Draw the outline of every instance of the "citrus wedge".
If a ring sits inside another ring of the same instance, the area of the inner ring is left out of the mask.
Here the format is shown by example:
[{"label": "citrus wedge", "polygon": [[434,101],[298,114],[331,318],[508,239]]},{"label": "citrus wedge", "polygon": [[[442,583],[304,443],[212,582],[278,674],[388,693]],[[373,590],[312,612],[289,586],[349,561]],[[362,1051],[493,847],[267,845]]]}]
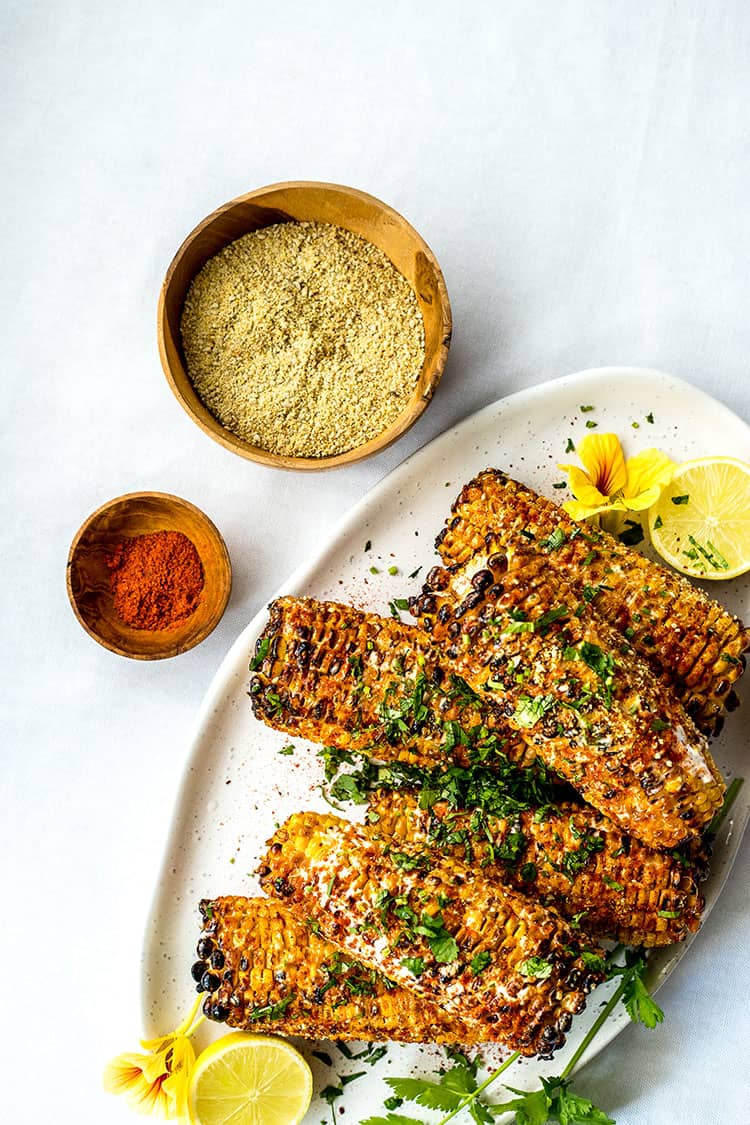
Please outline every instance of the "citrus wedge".
[{"label": "citrus wedge", "polygon": [[662,492],[658,501],[649,511],[648,522],[653,546],[660,556],[681,573],[694,577],[717,580],[735,577],[750,570],[750,465],[729,457],[715,456],[684,462],[678,466],[672,481]]},{"label": "citrus wedge", "polygon": [[312,1075],[307,1062],[289,1043],[274,1037],[237,1032],[223,1037],[211,1045],[199,1056],[191,1077],[188,1098],[189,1117],[194,1125],[298,1125],[309,1108],[312,1096]]}]

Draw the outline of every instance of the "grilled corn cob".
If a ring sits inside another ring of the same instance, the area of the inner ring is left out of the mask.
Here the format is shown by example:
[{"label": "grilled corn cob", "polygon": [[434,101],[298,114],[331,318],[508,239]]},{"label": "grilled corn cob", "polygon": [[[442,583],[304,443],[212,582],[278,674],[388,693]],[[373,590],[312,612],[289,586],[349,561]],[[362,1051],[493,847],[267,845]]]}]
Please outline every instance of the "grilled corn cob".
[{"label": "grilled corn cob", "polygon": [[741,622],[684,578],[647,559],[604,532],[572,521],[558,506],[496,470],[486,470],[465,486],[452,507],[452,516],[436,541],[445,566],[461,565],[485,548],[488,535],[502,551],[523,540],[544,554],[574,588],[577,599],[590,601],[595,611],[631,640],[632,646],[674,690],[701,729],[708,733],[719,733],[724,709],[733,709],[738,701],[732,686],[745,669],[744,653],[750,645],[750,635]]},{"label": "grilled corn cob", "polygon": [[273,836],[259,872],[263,887],[302,918],[314,918],[326,938],[357,959],[474,1026],[479,1038],[495,1038],[524,1053],[547,1056],[561,1045],[573,1014],[584,1006],[586,993],[602,978],[601,950],[586,948],[583,938],[554,914],[512,892],[487,883],[455,859],[445,857],[427,871],[420,871],[418,855],[400,861],[362,828],[334,817],[309,812],[293,814]]},{"label": "grilled corn cob", "polygon": [[271,604],[268,624],[256,645],[255,673],[250,690],[255,716],[276,729],[339,749],[372,751],[383,761],[401,760],[427,766],[453,761],[467,765],[472,751],[478,749],[485,760],[495,749],[518,765],[530,765],[537,755],[488,702],[481,701],[442,666],[428,636],[413,626],[334,603],[284,597]]},{"label": "grilled corn cob", "polygon": [[704,903],[694,875],[698,865],[686,857],[659,852],[627,836],[591,807],[566,802],[546,809],[540,819],[535,809],[523,810],[510,819],[475,810],[454,810],[443,801],[423,810],[414,794],[381,793],[370,800],[370,820],[374,822],[373,830],[397,846],[425,846],[432,853],[453,855],[481,868],[486,878],[495,878],[576,921],[588,934],[637,946],[656,946],[681,941],[698,928]]},{"label": "grilled corn cob", "polygon": [[423,595],[414,600],[413,610],[456,669],[476,691],[487,692],[504,708],[510,726],[518,730],[548,765],[572,783],[585,800],[618,824],[625,832],[654,847],[671,848],[704,828],[721,804],[724,786],[708,751],[707,742],[665,685],[659,682],[608,623],[580,605],[562,579],[550,575],[546,556],[517,546],[510,555],[486,553],[473,557],[470,569],[450,572],[436,568],[429,574]]},{"label": "grilled corn cob", "polygon": [[313,1038],[389,1040],[472,1044],[472,1032],[461,1020],[422,1000],[343,954],[273,900],[226,896],[200,902],[203,927],[192,975],[200,990],[208,993],[202,1010],[208,1017],[236,1028]]}]

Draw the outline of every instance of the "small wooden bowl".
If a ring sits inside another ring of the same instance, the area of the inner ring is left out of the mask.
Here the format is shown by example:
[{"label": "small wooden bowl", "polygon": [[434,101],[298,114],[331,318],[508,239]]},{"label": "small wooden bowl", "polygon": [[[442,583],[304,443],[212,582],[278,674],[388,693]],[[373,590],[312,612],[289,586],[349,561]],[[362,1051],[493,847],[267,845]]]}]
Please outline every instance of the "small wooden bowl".
[{"label": "small wooden bowl", "polygon": [[[269,466],[298,470],[319,470],[350,464],[377,453],[399,438],[416,422],[430,401],[446,364],[451,335],[451,311],[443,275],[432,251],[416,231],[400,214],[374,197],[351,187],[317,182],[297,181],[262,187],[225,204],[202,221],[183,242],[168,269],[158,301],[158,337],[161,362],[169,384],[181,405],[204,432],[234,453]],[[267,451],[240,438],[221,425],[199,399],[188,376],[181,340],[180,323],[185,299],[192,280],[210,258],[240,236],[266,226],[293,221],[316,221],[334,224],[358,234],[382,250],[414,289],[423,316],[425,333],[425,360],[411,399],[392,425],[365,444],[338,455],[315,458],[284,456]]]},{"label": "small wooden bowl", "polygon": [[[212,521],[196,506],[176,496],[157,492],[136,492],[113,499],[98,509],[85,521],[72,542],[67,562],[67,590],[72,607],[83,628],[100,644],[119,655],[142,660],[165,659],[189,650],[205,639],[217,625],[225,610],[231,590],[231,566],[225,543]],[[115,611],[110,585],[111,572],[105,560],[122,540],[162,530],[182,532],[192,541],[200,557],[204,573],[204,587],[196,610],[188,620],[166,630],[134,629],[123,622]]]}]

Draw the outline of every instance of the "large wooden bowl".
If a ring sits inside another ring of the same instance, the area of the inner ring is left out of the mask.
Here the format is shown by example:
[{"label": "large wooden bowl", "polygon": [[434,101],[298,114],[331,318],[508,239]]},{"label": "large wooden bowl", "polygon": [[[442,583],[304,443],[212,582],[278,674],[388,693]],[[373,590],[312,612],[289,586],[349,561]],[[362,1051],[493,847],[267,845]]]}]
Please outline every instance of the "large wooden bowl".
[{"label": "large wooden bowl", "polygon": [[[144,660],[169,658],[191,649],[207,637],[222,617],[231,591],[231,565],[224,540],[211,520],[196,506],[176,496],[157,492],[138,492],[121,496],[100,507],[84,522],[72,542],[67,563],[67,589],[72,608],[84,629],[100,644],[121,656]],[[196,610],[189,619],[171,628],[163,630],[134,629],[122,621],[115,610],[110,584],[111,575],[106,560],[122,540],[163,530],[183,532],[193,543],[203,565],[204,585]]]},{"label": "large wooden bowl", "polygon": [[[209,215],[191,232],[178,250],[166,274],[158,303],[158,334],[161,362],[170,386],[181,405],[202,430],[225,447],[245,458],[285,469],[319,470],[353,463],[386,448],[414,424],[429,403],[445,367],[451,336],[451,310],[442,272],[430,248],[408,222],[392,208],[362,191],[335,184],[302,181],[281,183],[257,189],[228,203]],[[361,236],[382,250],[414,289],[425,323],[425,361],[410,401],[393,424],[365,444],[338,455],[314,458],[284,456],[271,453],[231,433],[202,404],[188,377],[181,339],[180,320],[190,283],[207,261],[232,241],[258,228],[290,221],[315,221],[336,224]]]}]

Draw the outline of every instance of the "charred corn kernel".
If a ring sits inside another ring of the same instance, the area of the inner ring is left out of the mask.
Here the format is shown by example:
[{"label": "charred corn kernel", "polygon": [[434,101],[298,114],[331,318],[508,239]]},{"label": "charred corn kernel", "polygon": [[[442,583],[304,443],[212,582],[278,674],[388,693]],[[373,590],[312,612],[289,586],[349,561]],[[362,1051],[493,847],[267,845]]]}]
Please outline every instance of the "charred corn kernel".
[{"label": "charred corn kernel", "polygon": [[681,941],[698,928],[704,901],[696,880],[705,870],[705,856],[673,856],[653,849],[627,836],[593,808],[567,802],[545,810],[523,810],[511,820],[477,811],[454,810],[443,802],[422,810],[415,794],[383,793],[372,798],[369,809],[376,815],[377,832],[392,839],[394,846],[423,846],[436,856],[450,854],[481,870],[486,879],[493,878],[558,911],[564,918],[577,920],[584,931],[599,938],[611,938],[632,946],[655,946]]},{"label": "charred corn kernel", "polygon": [[[630,649],[603,618],[595,617],[560,575],[551,574],[547,556],[518,545],[505,555],[489,544],[465,566],[452,571],[434,569],[413,609],[448,661],[476,692],[487,692],[536,753],[579,791],[585,800],[613,820],[623,831],[654,847],[672,848],[704,828],[721,804],[724,785],[708,751],[708,743],[671,692]],[[468,649],[459,642],[465,634],[471,638]]]},{"label": "charred corn kernel", "polygon": [[401,760],[429,767],[450,760],[466,765],[470,748],[448,735],[451,723],[459,723],[464,730],[482,726],[500,742],[499,749],[511,761],[524,766],[534,761],[537,753],[508,727],[506,719],[492,706],[456,685],[425,634],[411,625],[335,603],[285,597],[272,603],[268,624],[258,642],[260,661],[250,690],[256,716],[274,728],[326,745],[353,750],[366,748],[384,761]]},{"label": "charred corn kernel", "polygon": [[574,589],[576,598],[590,602],[595,612],[628,638],[633,647],[674,690],[700,728],[710,734],[721,724],[723,711],[737,705],[737,698],[732,687],[746,666],[743,653],[750,647],[750,635],[741,622],[684,578],[643,557],[604,532],[572,521],[558,506],[496,470],[489,469],[466,485],[452,507],[452,515],[436,542],[446,567],[460,566],[485,547],[488,535],[504,551],[523,541],[540,551]]},{"label": "charred corn kernel", "polygon": [[208,971],[217,977],[202,1009],[208,1017],[234,1028],[314,1038],[455,1043],[475,1043],[475,1032],[459,1019],[425,1002],[335,948],[315,932],[316,924],[299,921],[277,901],[239,896],[224,896],[202,902],[203,928],[198,947],[200,958],[193,967],[193,977],[200,982]]},{"label": "charred corn kernel", "polygon": [[414,867],[399,865],[383,841],[360,827],[334,817],[308,812],[294,814],[272,837],[260,871],[262,887],[300,918],[314,918],[326,938],[346,953],[476,1028],[477,1039],[497,1039],[527,1055],[549,1055],[562,1044],[572,1014],[584,1007],[586,994],[603,976],[586,965],[580,954],[588,949],[597,957],[603,955],[555,914],[509,890],[490,883],[451,856],[422,872],[417,851],[412,856]]}]

